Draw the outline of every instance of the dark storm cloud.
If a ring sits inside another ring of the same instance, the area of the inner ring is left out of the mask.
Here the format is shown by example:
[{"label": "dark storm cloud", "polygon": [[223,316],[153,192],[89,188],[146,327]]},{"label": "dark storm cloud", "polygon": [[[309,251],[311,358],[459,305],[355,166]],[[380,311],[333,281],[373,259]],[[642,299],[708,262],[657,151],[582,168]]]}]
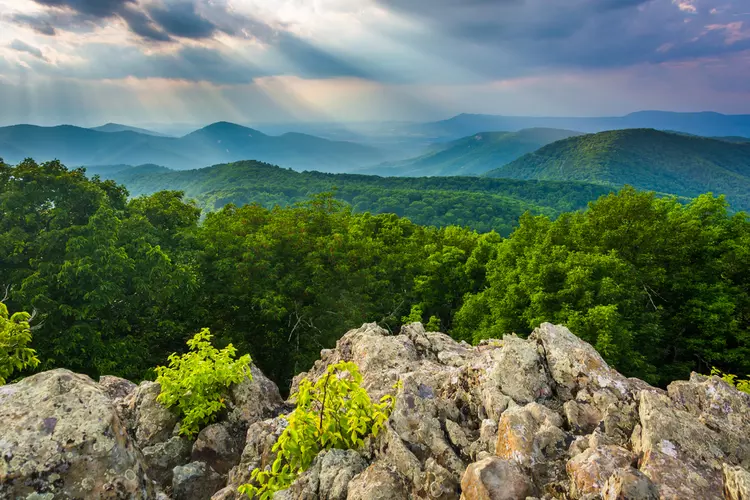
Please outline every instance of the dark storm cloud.
[{"label": "dark storm cloud", "polygon": [[173,40],[170,36],[162,30],[157,27],[151,18],[141,11],[135,9],[129,8],[124,10],[120,13],[120,17],[125,21],[132,32],[147,40],[159,42],[167,42]]},{"label": "dark storm cloud", "polygon": [[170,2],[166,6],[149,9],[150,17],[166,32],[172,35],[185,38],[197,39],[210,38],[219,28],[211,22],[197,13],[195,4],[191,1]]},{"label": "dark storm cloud", "polygon": [[[453,51],[461,53],[456,60],[483,73],[494,73],[493,62],[501,61],[506,65],[495,68],[502,73],[509,66],[516,69],[558,66],[585,68],[603,68],[620,67],[641,63],[656,63],[690,58],[715,56],[742,51],[749,47],[745,39],[729,44],[721,31],[707,33],[705,26],[732,22],[741,8],[742,0],[700,0],[689,2],[665,0],[571,0],[556,2],[545,0],[375,0],[380,5],[429,26],[434,35],[429,44],[422,43],[424,50],[443,53]],[[470,50],[456,50],[450,46],[457,43],[471,46]],[[503,60],[502,54],[510,54],[509,60]],[[682,2],[688,7],[678,8]]]},{"label": "dark storm cloud", "polygon": [[56,35],[56,30],[52,22],[48,19],[46,19],[41,16],[34,16],[22,14],[16,14],[11,18],[15,23],[28,26],[38,33],[49,36],[53,36]]},{"label": "dark storm cloud", "polygon": [[49,7],[64,8],[72,10],[81,14],[97,18],[104,18],[113,16],[120,12],[125,5],[135,5],[137,0],[33,0],[38,4]]},{"label": "dark storm cloud", "polygon": [[47,60],[40,49],[15,38],[9,45],[10,48],[17,51],[27,53],[32,55],[42,60]]}]

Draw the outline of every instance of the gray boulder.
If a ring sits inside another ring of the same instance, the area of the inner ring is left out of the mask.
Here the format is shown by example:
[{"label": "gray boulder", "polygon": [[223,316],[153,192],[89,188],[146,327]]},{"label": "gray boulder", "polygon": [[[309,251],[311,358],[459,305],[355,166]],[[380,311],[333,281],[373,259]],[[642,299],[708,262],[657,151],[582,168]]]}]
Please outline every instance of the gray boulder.
[{"label": "gray boulder", "polygon": [[135,437],[137,444],[141,447],[146,447],[169,440],[178,421],[178,412],[168,409],[155,400],[161,392],[160,384],[149,381],[145,381],[123,399],[124,413],[130,431]]},{"label": "gray boulder", "polygon": [[273,417],[284,403],[276,384],[266,377],[256,366],[252,364],[251,369],[252,378],[246,378],[241,382],[230,387],[230,399],[229,406],[230,410],[228,420],[237,427],[246,430],[248,426],[258,421]]},{"label": "gray boulder", "polygon": [[319,453],[310,468],[297,479],[290,487],[286,493],[287,497],[296,500],[346,500],[350,481],[367,467],[365,460],[354,450],[345,450],[333,449]]},{"label": "gray boulder", "polygon": [[173,478],[172,491],[174,500],[210,500],[213,494],[222,488],[224,484],[223,478],[206,464],[202,462],[191,462],[189,464],[175,467],[173,471]]},{"label": "gray boulder", "polygon": [[191,444],[189,440],[183,437],[178,436],[174,436],[168,440],[142,449],[142,451],[147,469],[148,476],[163,488],[171,487],[173,470],[176,466],[185,464],[190,461],[191,448]]},{"label": "gray boulder", "polygon": [[0,386],[0,498],[10,499],[36,496],[49,499],[92,498],[116,498],[149,499],[155,495],[152,483],[148,478],[141,454],[133,443],[103,388],[88,377],[62,369],[35,374],[14,384]]},{"label": "gray boulder", "polygon": [[192,448],[191,460],[195,462],[204,462],[219,474],[226,475],[233,467],[239,463],[242,450],[242,443],[237,440],[236,435],[228,422],[220,422],[208,426],[201,430]]}]

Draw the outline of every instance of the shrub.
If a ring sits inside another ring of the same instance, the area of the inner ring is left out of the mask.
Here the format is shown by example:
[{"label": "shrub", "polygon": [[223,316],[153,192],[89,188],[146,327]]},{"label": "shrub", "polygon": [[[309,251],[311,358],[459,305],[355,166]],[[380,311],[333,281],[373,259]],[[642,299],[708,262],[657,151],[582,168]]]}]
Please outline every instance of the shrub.
[{"label": "shrub", "polygon": [[180,434],[191,436],[198,432],[200,428],[212,421],[216,414],[224,408],[224,393],[231,384],[240,382],[246,377],[251,378],[250,371],[251,357],[247,354],[235,360],[236,349],[230,343],[226,348],[219,350],[213,347],[210,341],[211,337],[209,329],[204,328],[186,343],[191,350],[180,357],[175,353],[168,357],[170,362],[168,367],[161,366],[156,368],[157,380],[162,389],[156,400],[167,407],[177,406],[182,416]]},{"label": "shrub", "polygon": [[24,312],[18,312],[10,316],[6,306],[0,301],[0,385],[5,384],[8,377],[16,370],[20,371],[26,368],[35,368],[39,363],[35,350],[26,346],[33,340],[29,323],[30,315]]},{"label": "shrub", "polygon": [[355,363],[341,362],[328,367],[326,374],[314,384],[307,379],[301,381],[298,392],[292,396],[296,401],[297,407],[288,417],[288,424],[272,449],[278,453],[269,471],[254,469],[251,477],[259,486],[248,484],[242,485],[238,491],[252,497],[267,500],[272,499],[275,492],[288,488],[300,473],[306,470],[320,451],[330,449],[350,449],[362,446],[367,435],[376,437],[391,413],[395,400],[392,395],[383,396],[378,404],[373,403],[365,390],[360,386],[362,377]]},{"label": "shrub", "polygon": [[731,385],[735,387],[740,391],[750,394],[750,379],[737,379],[736,375],[724,373],[720,370],[714,367],[711,372],[711,375],[719,376],[726,382]]}]

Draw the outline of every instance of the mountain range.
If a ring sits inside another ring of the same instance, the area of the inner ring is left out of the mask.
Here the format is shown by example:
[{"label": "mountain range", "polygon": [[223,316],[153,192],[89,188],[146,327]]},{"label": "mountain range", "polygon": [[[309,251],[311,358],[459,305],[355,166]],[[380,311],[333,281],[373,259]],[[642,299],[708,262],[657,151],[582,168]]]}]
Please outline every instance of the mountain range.
[{"label": "mountain range", "polygon": [[480,131],[491,130],[517,131],[522,129],[540,127],[575,130],[590,133],[610,130],[634,128],[650,128],[687,133],[704,136],[731,136],[750,137],[750,115],[728,115],[712,112],[687,113],[656,111],[641,111],[618,117],[532,117],[474,114],[461,114],[445,120],[409,126],[409,132],[430,137],[458,138],[474,134]]},{"label": "mountain range", "polygon": [[425,176],[478,175],[508,163],[547,144],[563,139],[582,134],[574,131],[544,128],[534,128],[513,132],[482,132],[450,142],[432,145],[430,152],[415,158],[394,162],[390,162],[360,170],[359,172],[387,176]]},{"label": "mountain range", "polygon": [[257,130],[226,122],[218,122],[179,138],[156,136],[131,130],[113,131],[94,130],[68,125],[45,127],[30,125],[17,125],[0,128],[0,157],[12,164],[31,156],[38,161],[57,159],[70,166],[154,163],[174,169],[191,169],[216,164],[248,159],[270,162],[297,169],[312,169],[324,171],[347,171],[358,167],[376,163],[384,159],[382,152],[374,148],[350,142],[333,141],[301,133],[288,133],[278,136],[267,135]]},{"label": "mountain range", "polygon": [[726,195],[733,208],[745,210],[750,209],[750,142],[739,142],[645,129],[627,129],[610,131],[567,138],[547,145],[506,165],[485,173],[487,177],[522,179],[579,181],[618,186],[628,184],[638,188],[691,197],[707,192]]}]

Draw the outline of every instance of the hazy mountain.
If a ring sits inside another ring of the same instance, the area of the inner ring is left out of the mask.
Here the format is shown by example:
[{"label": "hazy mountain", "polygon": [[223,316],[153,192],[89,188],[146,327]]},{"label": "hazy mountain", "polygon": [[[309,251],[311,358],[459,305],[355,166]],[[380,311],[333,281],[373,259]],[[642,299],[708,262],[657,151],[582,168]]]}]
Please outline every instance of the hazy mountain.
[{"label": "hazy mountain", "polygon": [[581,135],[581,133],[567,130],[540,128],[536,128],[512,132],[483,132],[451,142],[432,145],[431,152],[415,158],[396,162],[390,162],[360,170],[365,173],[389,176],[433,176],[478,175],[514,160],[547,144],[572,136]]},{"label": "hazy mountain", "polygon": [[168,135],[142,128],[134,127],[129,126],[115,123],[108,123],[101,126],[96,127],[92,127],[91,130],[102,132],[112,133],[117,132],[124,132],[128,131],[142,134],[160,137],[169,137]]},{"label": "hazy mountain", "polygon": [[569,180],[600,183],[617,186],[627,184],[640,188],[691,197],[710,191],[716,194],[726,194],[729,202],[737,209],[750,209],[750,143],[733,143],[724,140],[670,133],[649,129],[632,129],[605,132],[569,138],[547,145],[504,166],[488,172],[486,176],[518,179]]},{"label": "hazy mountain", "polygon": [[474,134],[486,130],[500,130],[517,131],[525,128],[542,127],[576,130],[584,132],[597,132],[609,130],[633,128],[650,128],[683,132],[704,136],[733,136],[750,137],[750,115],[726,115],[712,112],[686,113],[655,111],[642,111],[618,117],[530,117],[474,114],[461,114],[446,120],[411,126],[411,131],[430,137],[447,137],[456,138]]},{"label": "hazy mountain", "polygon": [[384,160],[380,150],[351,142],[333,141],[298,133],[289,133],[278,136],[270,136],[253,129],[220,121],[180,138],[160,137],[130,131],[104,132],[72,126],[42,127],[30,125],[18,125],[0,128],[0,157],[13,164],[28,156],[43,161],[57,158],[67,165],[112,165],[123,164],[136,165],[150,163],[177,169],[198,168],[214,164],[250,159],[276,163],[296,169],[312,169],[326,171],[345,171]]}]

